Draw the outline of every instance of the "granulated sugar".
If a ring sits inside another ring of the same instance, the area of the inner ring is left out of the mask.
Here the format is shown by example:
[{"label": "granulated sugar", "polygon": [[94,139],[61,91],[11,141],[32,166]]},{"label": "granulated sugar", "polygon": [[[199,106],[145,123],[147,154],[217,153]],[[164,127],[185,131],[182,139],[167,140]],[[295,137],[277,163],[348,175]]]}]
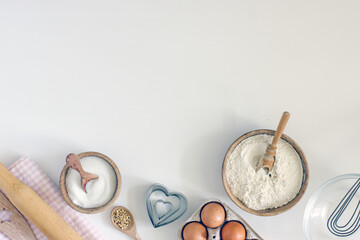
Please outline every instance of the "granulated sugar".
[{"label": "granulated sugar", "polygon": [[98,179],[93,180],[89,182],[86,187],[87,192],[84,191],[81,185],[81,178],[79,173],[72,169],[69,169],[66,175],[66,188],[68,192],[69,196],[73,203],[81,207],[86,208],[93,208],[105,205],[107,203],[112,199],[116,190],[116,174],[112,166],[108,162],[101,158],[96,156],[88,156],[80,159],[82,167],[86,171],[97,175]]},{"label": "granulated sugar", "polygon": [[303,169],[300,157],[294,148],[289,143],[281,138],[277,146],[276,157],[272,170],[269,173],[267,169],[261,169],[257,172],[255,171],[258,163],[261,157],[265,152],[266,147],[271,143],[273,136],[265,134],[261,134],[250,137],[244,140],[239,144],[235,148],[228,159],[226,167],[226,175],[228,183],[232,193],[244,203],[248,207],[255,210],[261,210],[283,206],[290,201],[295,198],[301,187],[303,175]]}]

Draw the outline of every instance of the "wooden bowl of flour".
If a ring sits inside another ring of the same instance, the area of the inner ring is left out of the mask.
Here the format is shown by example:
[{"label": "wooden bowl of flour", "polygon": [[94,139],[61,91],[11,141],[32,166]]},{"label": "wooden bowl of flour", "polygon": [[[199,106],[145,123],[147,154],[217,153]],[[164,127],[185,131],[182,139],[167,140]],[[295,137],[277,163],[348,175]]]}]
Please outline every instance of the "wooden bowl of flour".
[{"label": "wooden bowl of flour", "polygon": [[[308,184],[309,178],[309,170],[307,161],[305,156],[303,152],[296,142],[289,137],[284,134],[282,135],[281,139],[290,144],[296,152],[300,158],[301,162],[302,172],[302,177],[299,182],[301,186],[295,197],[291,200],[283,205],[273,208],[267,208],[260,210],[256,210],[249,207],[234,194],[232,190],[229,182],[234,181],[230,177],[231,173],[233,173],[229,171],[238,171],[236,170],[230,170],[230,166],[229,162],[234,160],[229,160],[237,146],[247,139],[259,135],[268,135],[273,136],[275,132],[274,130],[261,129],[259,130],[255,130],[247,133],[238,138],[230,147],[227,152],[224,159],[222,169],[222,179],[225,190],[230,198],[237,206],[246,211],[253,214],[261,216],[271,216],[279,214],[284,212],[288,210],[297,204],[304,194]],[[264,150],[265,153],[265,147]]]}]

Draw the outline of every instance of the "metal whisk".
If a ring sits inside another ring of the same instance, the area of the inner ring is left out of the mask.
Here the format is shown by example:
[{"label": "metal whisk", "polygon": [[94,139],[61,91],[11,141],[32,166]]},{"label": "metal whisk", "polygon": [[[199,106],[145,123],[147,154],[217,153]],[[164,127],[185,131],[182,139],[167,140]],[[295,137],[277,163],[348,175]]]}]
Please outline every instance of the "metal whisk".
[{"label": "metal whisk", "polygon": [[346,237],[351,235],[354,233],[359,229],[360,225],[360,199],[359,201],[354,212],[351,217],[347,223],[343,225],[339,225],[339,223],[338,222],[344,212],[350,203],[353,198],[356,194],[360,187],[360,177],[356,182],[346,194],[335,209],[329,218],[327,224],[327,226],[330,232],[335,235],[341,237]]}]

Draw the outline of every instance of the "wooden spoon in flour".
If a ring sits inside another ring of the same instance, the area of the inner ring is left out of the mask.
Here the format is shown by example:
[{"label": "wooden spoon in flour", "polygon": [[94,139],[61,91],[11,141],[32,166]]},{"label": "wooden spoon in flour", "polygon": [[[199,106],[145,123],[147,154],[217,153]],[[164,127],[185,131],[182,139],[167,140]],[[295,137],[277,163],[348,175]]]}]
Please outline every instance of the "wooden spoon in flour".
[{"label": "wooden spoon in flour", "polygon": [[287,123],[290,116],[290,113],[286,112],[283,112],[282,116],[278,125],[274,136],[271,144],[266,148],[265,153],[261,158],[256,169],[256,171],[257,171],[262,168],[267,168],[270,172],[273,166],[276,153],[277,145],[281,137]]},{"label": "wooden spoon in flour", "polygon": [[98,178],[98,176],[94,174],[89,173],[83,170],[79,157],[76,154],[72,153],[66,157],[66,162],[68,166],[75,170],[79,172],[81,177],[81,185],[84,191],[87,192],[86,188],[86,184],[90,181]]}]

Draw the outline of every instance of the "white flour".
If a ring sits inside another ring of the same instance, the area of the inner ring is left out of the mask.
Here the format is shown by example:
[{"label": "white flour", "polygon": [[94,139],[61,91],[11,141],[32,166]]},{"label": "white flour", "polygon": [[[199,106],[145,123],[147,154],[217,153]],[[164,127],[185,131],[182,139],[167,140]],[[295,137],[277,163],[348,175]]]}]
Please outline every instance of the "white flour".
[{"label": "white flour", "polygon": [[267,173],[267,169],[260,169],[257,173],[255,170],[260,158],[265,152],[266,147],[271,143],[273,136],[263,134],[250,137],[244,140],[234,148],[227,162],[226,169],[226,175],[228,183],[233,194],[243,202],[248,207],[255,210],[262,210],[270,208],[275,208],[284,205],[295,198],[301,187],[303,175],[303,169],[300,157],[294,148],[284,140],[280,139],[277,146],[276,157],[272,170]]}]

